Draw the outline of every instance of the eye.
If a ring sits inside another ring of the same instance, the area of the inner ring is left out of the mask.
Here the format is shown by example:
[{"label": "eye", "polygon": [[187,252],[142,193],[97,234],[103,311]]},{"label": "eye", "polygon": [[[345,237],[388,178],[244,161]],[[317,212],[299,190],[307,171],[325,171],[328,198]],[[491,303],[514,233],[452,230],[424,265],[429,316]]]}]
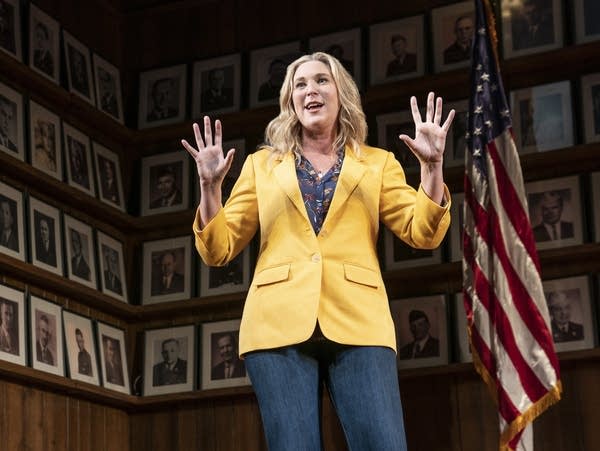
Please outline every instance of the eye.
[{"label": "eye", "polygon": [[295,85],[295,89],[302,88],[307,84],[303,81],[297,81]]},{"label": "eye", "polygon": [[326,83],[328,82],[328,78],[324,77],[320,77],[318,80],[318,83],[321,84]]}]

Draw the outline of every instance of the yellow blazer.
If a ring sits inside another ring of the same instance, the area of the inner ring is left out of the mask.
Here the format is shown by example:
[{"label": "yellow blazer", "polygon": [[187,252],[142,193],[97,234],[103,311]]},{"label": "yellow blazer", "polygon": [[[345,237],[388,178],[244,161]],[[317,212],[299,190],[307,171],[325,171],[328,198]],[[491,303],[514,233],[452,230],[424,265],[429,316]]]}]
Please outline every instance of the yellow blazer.
[{"label": "yellow blazer", "polygon": [[253,279],[247,295],[240,328],[239,353],[300,343],[310,338],[318,321],[323,334],[332,341],[356,345],[380,345],[396,349],[395,331],[376,250],[380,221],[411,246],[427,249],[435,248],[441,243],[450,223],[450,194],[445,186],[446,205],[442,207],[431,200],[421,188],[417,191],[406,183],[404,172],[392,153],[363,145],[359,158],[348,147],[332,201],[321,231],[316,236],[309,220],[297,180],[294,155],[291,151],[283,157],[273,157],[264,149],[248,156],[229,199],[205,228],[201,230],[198,211],[193,227],[196,247],[205,264],[215,266],[225,265],[245,247],[260,227],[260,248]]}]

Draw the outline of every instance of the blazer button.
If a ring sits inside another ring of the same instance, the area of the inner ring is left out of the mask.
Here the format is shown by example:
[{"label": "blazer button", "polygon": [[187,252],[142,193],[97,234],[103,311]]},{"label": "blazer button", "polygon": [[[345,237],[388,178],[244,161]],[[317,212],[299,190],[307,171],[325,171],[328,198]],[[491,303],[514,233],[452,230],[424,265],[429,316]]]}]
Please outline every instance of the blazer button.
[{"label": "blazer button", "polygon": [[318,253],[314,253],[311,258],[312,262],[317,263],[321,261],[321,257]]}]

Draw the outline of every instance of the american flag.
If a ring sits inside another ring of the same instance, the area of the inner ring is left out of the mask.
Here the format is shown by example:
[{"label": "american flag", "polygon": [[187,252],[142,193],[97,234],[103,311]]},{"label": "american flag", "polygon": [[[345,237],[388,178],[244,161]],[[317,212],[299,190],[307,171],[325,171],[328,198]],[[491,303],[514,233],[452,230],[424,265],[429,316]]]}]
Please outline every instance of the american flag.
[{"label": "american flag", "polygon": [[513,136],[510,112],[499,71],[496,49],[497,42],[492,9],[487,0],[476,0],[476,27],[473,44],[467,140],[468,146],[465,158],[463,256],[463,296],[474,363],[497,403],[500,420],[500,450],[515,450],[525,427],[548,407],[560,399],[561,387],[558,361],[549,329],[549,318],[540,275],[540,266],[530,222],[520,163]]}]

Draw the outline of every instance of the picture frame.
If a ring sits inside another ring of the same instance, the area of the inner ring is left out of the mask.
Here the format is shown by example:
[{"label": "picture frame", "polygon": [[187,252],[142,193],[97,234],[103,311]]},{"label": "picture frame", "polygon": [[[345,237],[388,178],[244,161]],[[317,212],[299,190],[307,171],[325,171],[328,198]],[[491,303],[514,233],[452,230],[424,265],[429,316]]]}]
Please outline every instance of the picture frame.
[{"label": "picture frame", "polygon": [[34,4],[30,2],[29,7],[29,67],[47,79],[58,85],[60,84],[60,26],[58,22]]},{"label": "picture frame", "polygon": [[[244,138],[239,138],[222,142],[222,146],[225,153],[232,148],[236,149],[232,164],[223,181],[222,190],[223,204],[228,199],[235,183],[241,174],[241,170],[246,159],[247,154],[246,149],[246,142]],[[196,203],[199,203],[199,195]]]},{"label": "picture frame", "polygon": [[6,153],[24,162],[25,158],[24,124],[23,97],[21,93],[0,82],[0,151]]},{"label": "picture frame", "polygon": [[0,50],[10,55],[19,61],[22,61],[21,19],[20,0],[3,0],[0,4],[0,21],[3,23],[2,32],[0,32]]},{"label": "picture frame", "polygon": [[99,110],[111,117],[119,123],[124,124],[123,102],[120,72],[118,68],[97,54],[95,52],[92,56],[93,70],[95,81],[95,94],[97,101],[97,106]]},{"label": "picture frame", "polygon": [[523,1],[505,0],[501,4],[501,9],[500,13],[502,30],[502,45],[504,58],[506,59],[543,52],[562,47],[563,43],[563,29],[562,4],[561,0],[527,0]]},{"label": "picture frame", "polygon": [[108,389],[127,394],[131,394],[128,365],[125,342],[125,334],[123,329],[109,325],[103,322],[98,321],[96,324],[96,342],[98,343],[102,378],[102,386]]},{"label": "picture frame", "polygon": [[238,53],[194,62],[193,67],[193,94],[192,119],[199,119],[206,115],[212,116],[239,111],[241,95],[241,54]]},{"label": "picture frame", "polygon": [[5,285],[0,284],[0,360],[6,361],[24,366],[27,366],[27,345],[25,311],[25,293]]},{"label": "picture frame", "polygon": [[462,234],[464,226],[464,193],[451,193],[452,202],[450,208],[451,222],[449,234],[450,250],[450,261],[462,261],[463,255],[463,249]]},{"label": "picture frame", "polygon": [[30,160],[33,167],[62,182],[63,176],[62,149],[61,142],[61,120],[59,116],[37,103],[30,100],[29,105],[30,125],[29,129],[30,133]]},{"label": "picture frame", "polygon": [[127,280],[125,270],[123,248],[123,243],[101,231],[97,231],[97,253],[99,261],[99,265],[100,285],[102,293],[106,294],[122,302],[128,302]]},{"label": "picture frame", "polygon": [[93,289],[97,289],[95,249],[92,228],[91,226],[67,214],[64,214],[64,239],[66,252],[67,272],[67,277],[71,280],[78,282]]},{"label": "picture frame", "polygon": [[61,276],[63,276],[63,248],[61,238],[62,237],[60,211],[55,207],[48,204],[30,195],[29,200],[29,236],[31,263],[37,267]]},{"label": "picture frame", "polygon": [[470,63],[472,42],[475,29],[475,16],[474,3],[470,1],[464,1],[432,9],[431,14],[431,19],[433,35],[433,60],[435,73],[468,67]]},{"label": "picture frame", "polygon": [[446,114],[453,109],[455,110],[455,116],[447,133],[446,148],[444,152],[444,163],[446,167],[464,166],[465,162],[465,155],[468,144],[467,143],[466,135],[468,128],[468,115],[469,103],[468,99],[446,103],[445,102],[444,107]]},{"label": "picture frame", "polygon": [[94,82],[92,72],[91,58],[89,48],[65,30],[63,28],[63,36],[64,52],[66,59],[67,83],[69,92],[70,92],[94,106],[96,105],[94,90]]},{"label": "picture frame", "polygon": [[[389,305],[395,325],[398,346],[397,363],[400,370],[404,369],[437,366],[448,364],[447,305],[445,295],[434,295],[392,300]],[[411,322],[415,324],[415,336],[419,339],[413,338],[410,328]],[[417,348],[417,341],[423,340],[427,337],[420,351]]]},{"label": "picture frame", "polygon": [[371,57],[369,64],[370,84],[375,85],[423,76],[425,72],[426,60],[425,56],[426,50],[426,36],[424,30],[424,14],[372,25],[369,28],[370,53]]},{"label": "picture frame", "polygon": [[358,27],[350,29],[331,33],[310,38],[308,42],[309,48],[311,53],[319,51],[327,53],[335,57],[349,73],[353,78],[359,90],[363,87],[362,43],[361,36],[361,29]]},{"label": "picture frame", "polygon": [[456,358],[459,363],[472,362],[473,360],[470,344],[467,319],[463,301],[463,292],[453,294],[453,301],[455,317],[455,324],[456,328],[455,333],[455,344]]},{"label": "picture frame", "polygon": [[148,396],[194,391],[195,386],[196,351],[195,346],[195,325],[184,325],[173,327],[149,330],[144,331],[144,386],[143,395]]},{"label": "picture frame", "polygon": [[569,176],[559,178],[549,179],[527,183],[525,187],[529,210],[529,215],[536,244],[538,250],[583,244],[582,221],[583,215],[581,203],[579,176]]},{"label": "picture frame", "polygon": [[593,219],[593,224],[594,238],[595,242],[600,242],[600,172],[595,172],[591,174],[591,205],[592,211],[591,215]]},{"label": "picture frame", "polygon": [[596,333],[591,304],[590,283],[588,276],[576,276],[543,281],[543,288],[550,317],[550,327],[556,351],[561,352],[594,348],[596,337]]},{"label": "picture frame", "polygon": [[31,346],[30,351],[31,355],[32,367],[35,369],[61,376],[65,375],[63,348],[62,307],[57,304],[33,295],[30,295],[30,340]]},{"label": "picture frame", "polygon": [[571,89],[569,80],[547,84],[511,91],[511,108],[513,115],[513,125],[518,152],[522,154],[539,151],[545,151],[569,147],[574,144],[574,138],[572,118]]},{"label": "picture frame", "polygon": [[251,385],[243,360],[239,359],[238,353],[239,349],[239,329],[241,320],[235,319],[201,324],[202,361],[201,390]]},{"label": "picture frame", "polygon": [[100,384],[100,377],[96,350],[95,335],[93,329],[93,323],[91,319],[67,310],[62,309],[65,346],[66,351],[68,374],[71,379],[80,381],[99,386]]},{"label": "picture frame", "polygon": [[250,252],[248,247],[247,247],[231,261],[227,265],[219,267],[211,267],[206,265],[201,260],[200,265],[200,276],[199,291],[201,297],[232,293],[238,293],[247,291],[249,287],[251,273],[250,262]]},{"label": "picture frame", "polygon": [[192,269],[191,236],[181,236],[173,238],[143,242],[142,304],[146,305],[162,302],[168,302],[187,299],[191,298],[191,292],[193,273]]},{"label": "picture frame", "polygon": [[581,96],[583,113],[584,131],[585,143],[600,142],[600,73],[584,75],[581,79]]},{"label": "picture frame", "polygon": [[138,119],[138,127],[141,129],[183,122],[186,116],[186,107],[187,69],[185,63],[168,67],[145,71],[140,74],[140,85]]},{"label": "picture frame", "polygon": [[124,212],[126,211],[126,206],[123,192],[122,175],[120,161],[118,154],[97,142],[92,141],[92,149],[95,166],[96,184],[100,201],[115,208]]},{"label": "picture frame", "polygon": [[24,201],[23,193],[15,188],[0,181],[0,253],[10,256],[24,262],[26,259],[25,230]]},{"label": "picture frame", "polygon": [[301,53],[300,40],[253,50],[250,53],[250,97],[249,102],[250,108],[256,108],[269,105],[278,105],[279,101],[279,94],[281,86],[285,77],[286,70],[288,65],[300,56]]},{"label": "picture frame", "polygon": [[189,182],[190,178],[189,163],[190,159],[188,153],[178,151],[174,152],[164,153],[142,158],[141,163],[141,215],[144,216],[181,211],[189,208]]},{"label": "picture frame", "polygon": [[386,271],[422,266],[441,263],[442,259],[441,247],[432,250],[424,249],[416,249],[409,246],[393,234],[389,229],[384,228],[384,247],[385,267]]},{"label": "picture frame", "polygon": [[597,19],[600,15],[600,5],[594,0],[573,0],[574,14],[574,20],[575,24],[573,28],[575,31],[575,42],[579,44],[597,40],[600,39],[600,26]]},{"label": "picture frame", "polygon": [[63,122],[63,144],[65,152],[65,158],[66,178],[67,184],[93,197],[96,193],[93,170],[91,146],[89,137],[79,130],[66,122]]},{"label": "picture frame", "polygon": [[404,142],[399,139],[399,135],[404,133],[410,136],[414,136],[415,130],[414,120],[410,111],[395,112],[377,115],[376,117],[378,140],[378,146],[386,150],[393,152],[396,158],[400,163],[406,173],[415,172],[419,169],[419,161]]}]

